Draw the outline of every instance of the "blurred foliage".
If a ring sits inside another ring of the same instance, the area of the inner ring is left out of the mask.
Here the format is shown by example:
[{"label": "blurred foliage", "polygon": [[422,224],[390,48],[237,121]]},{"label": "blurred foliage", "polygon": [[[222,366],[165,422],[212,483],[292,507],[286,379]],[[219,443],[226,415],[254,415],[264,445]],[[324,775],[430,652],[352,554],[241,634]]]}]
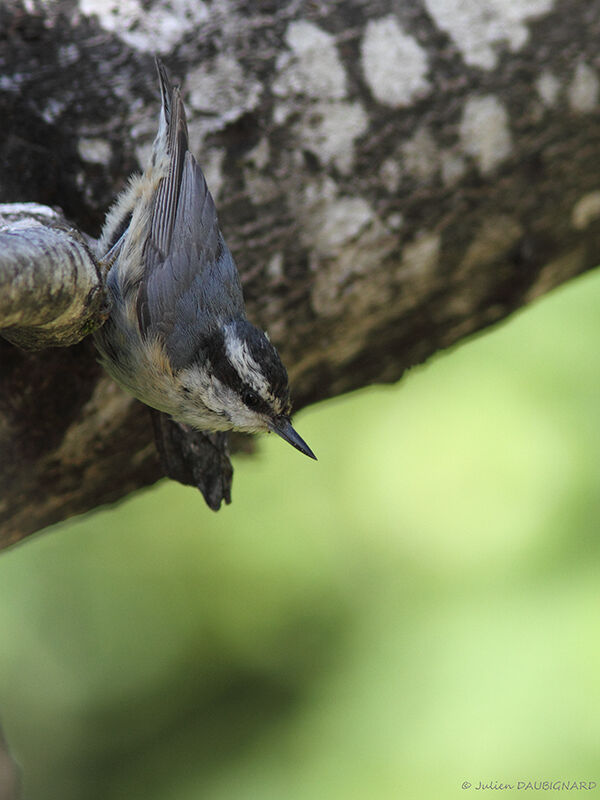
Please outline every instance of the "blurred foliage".
[{"label": "blurred foliage", "polygon": [[497,329],[413,372],[398,387],[373,389],[326,403],[299,416],[296,426],[320,458],[315,464],[271,436],[262,440],[259,456],[237,459],[233,505],[214,516],[196,492],[166,481],[118,505],[59,526],[0,556],[0,707],[5,733],[23,768],[28,800],[187,800],[409,798],[465,797],[462,781],[598,780],[600,636],[600,515],[599,410],[600,273],[580,278]]}]

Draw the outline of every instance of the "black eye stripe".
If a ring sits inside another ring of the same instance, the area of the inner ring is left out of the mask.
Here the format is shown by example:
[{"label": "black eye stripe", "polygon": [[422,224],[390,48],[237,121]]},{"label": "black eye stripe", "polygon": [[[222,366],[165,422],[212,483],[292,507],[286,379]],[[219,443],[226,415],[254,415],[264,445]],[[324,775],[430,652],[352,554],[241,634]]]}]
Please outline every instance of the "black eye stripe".
[{"label": "black eye stripe", "polygon": [[258,412],[268,413],[270,409],[267,403],[250,387],[246,385],[242,390],[241,395],[242,400],[247,407],[251,410]]},{"label": "black eye stripe", "polygon": [[246,406],[250,408],[255,408],[259,402],[259,398],[257,394],[252,390],[247,388],[242,391],[242,399]]},{"label": "black eye stripe", "polygon": [[237,393],[241,393],[243,386],[243,382],[235,369],[227,357],[223,338],[219,331],[208,340],[205,352],[212,369],[213,374],[223,383]]},{"label": "black eye stripe", "polygon": [[[261,366],[262,376],[266,382],[266,392],[273,396],[271,403],[266,402],[256,391],[251,384],[246,383],[229,360],[222,331],[215,331],[203,341],[198,353],[198,365],[207,366],[212,374],[235,393],[249,410],[268,415],[289,411],[289,396],[287,382],[287,374],[275,350],[261,333],[257,341],[257,331],[247,321],[237,324],[239,339],[247,345],[251,356]],[[251,399],[249,404],[244,398],[246,390],[257,396],[258,400]]]}]

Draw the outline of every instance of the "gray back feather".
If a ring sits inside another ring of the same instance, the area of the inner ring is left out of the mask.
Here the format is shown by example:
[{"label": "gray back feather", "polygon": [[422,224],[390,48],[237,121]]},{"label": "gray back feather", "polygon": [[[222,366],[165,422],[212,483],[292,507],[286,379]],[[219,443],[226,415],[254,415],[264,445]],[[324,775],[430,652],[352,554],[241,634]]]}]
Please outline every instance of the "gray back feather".
[{"label": "gray back feather", "polygon": [[189,149],[184,107],[178,89],[171,88],[164,66],[158,65],[166,127],[166,138],[170,162],[168,175],[161,180],[154,202],[149,232],[143,251],[144,271],[137,301],[137,314],[141,332],[146,336],[157,336],[163,341],[172,364],[177,370],[193,361],[204,339],[228,320],[245,317],[243,297],[237,269],[219,228],[216,209],[202,172]]}]

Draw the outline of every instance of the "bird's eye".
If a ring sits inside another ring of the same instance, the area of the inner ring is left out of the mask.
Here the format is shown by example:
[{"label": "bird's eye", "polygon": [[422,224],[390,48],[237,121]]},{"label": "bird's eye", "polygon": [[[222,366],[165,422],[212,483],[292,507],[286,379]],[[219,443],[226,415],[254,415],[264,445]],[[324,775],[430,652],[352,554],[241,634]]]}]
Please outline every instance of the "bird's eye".
[{"label": "bird's eye", "polygon": [[257,407],[260,402],[260,398],[254,391],[250,389],[245,389],[242,395],[242,400],[248,408],[253,409]]}]

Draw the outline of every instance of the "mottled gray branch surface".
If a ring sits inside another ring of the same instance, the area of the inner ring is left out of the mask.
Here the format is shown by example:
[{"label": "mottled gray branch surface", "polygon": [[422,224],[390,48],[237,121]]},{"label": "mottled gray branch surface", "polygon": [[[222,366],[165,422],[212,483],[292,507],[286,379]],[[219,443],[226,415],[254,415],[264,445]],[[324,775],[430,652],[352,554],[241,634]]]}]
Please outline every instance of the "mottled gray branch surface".
[{"label": "mottled gray branch surface", "polygon": [[48,207],[30,203],[0,204],[0,335],[18,346],[28,349],[41,349],[53,346],[67,346],[77,343],[103,321],[103,315],[108,309],[101,270],[89,246],[79,232],[72,228],[61,215]]},{"label": "mottled gray branch surface", "polygon": [[[56,0],[42,4],[5,2],[0,11],[0,202],[32,201],[60,208],[77,229],[96,237],[106,209],[131,172],[144,164],[155,132],[159,101],[152,58],[158,52],[182,87],[193,146],[217,202],[222,227],[242,273],[249,317],[269,331],[290,370],[296,408],[370,383],[397,381],[407,368],[496,321],[600,261],[600,15],[597,2],[585,0],[368,0],[262,3],[238,0],[174,4],[165,0],[123,4],[110,0]],[[161,475],[147,411],[116,388],[97,367],[92,344],[87,339],[75,346],[28,354],[0,339],[0,541],[5,546],[45,525],[118,498]]]}]

